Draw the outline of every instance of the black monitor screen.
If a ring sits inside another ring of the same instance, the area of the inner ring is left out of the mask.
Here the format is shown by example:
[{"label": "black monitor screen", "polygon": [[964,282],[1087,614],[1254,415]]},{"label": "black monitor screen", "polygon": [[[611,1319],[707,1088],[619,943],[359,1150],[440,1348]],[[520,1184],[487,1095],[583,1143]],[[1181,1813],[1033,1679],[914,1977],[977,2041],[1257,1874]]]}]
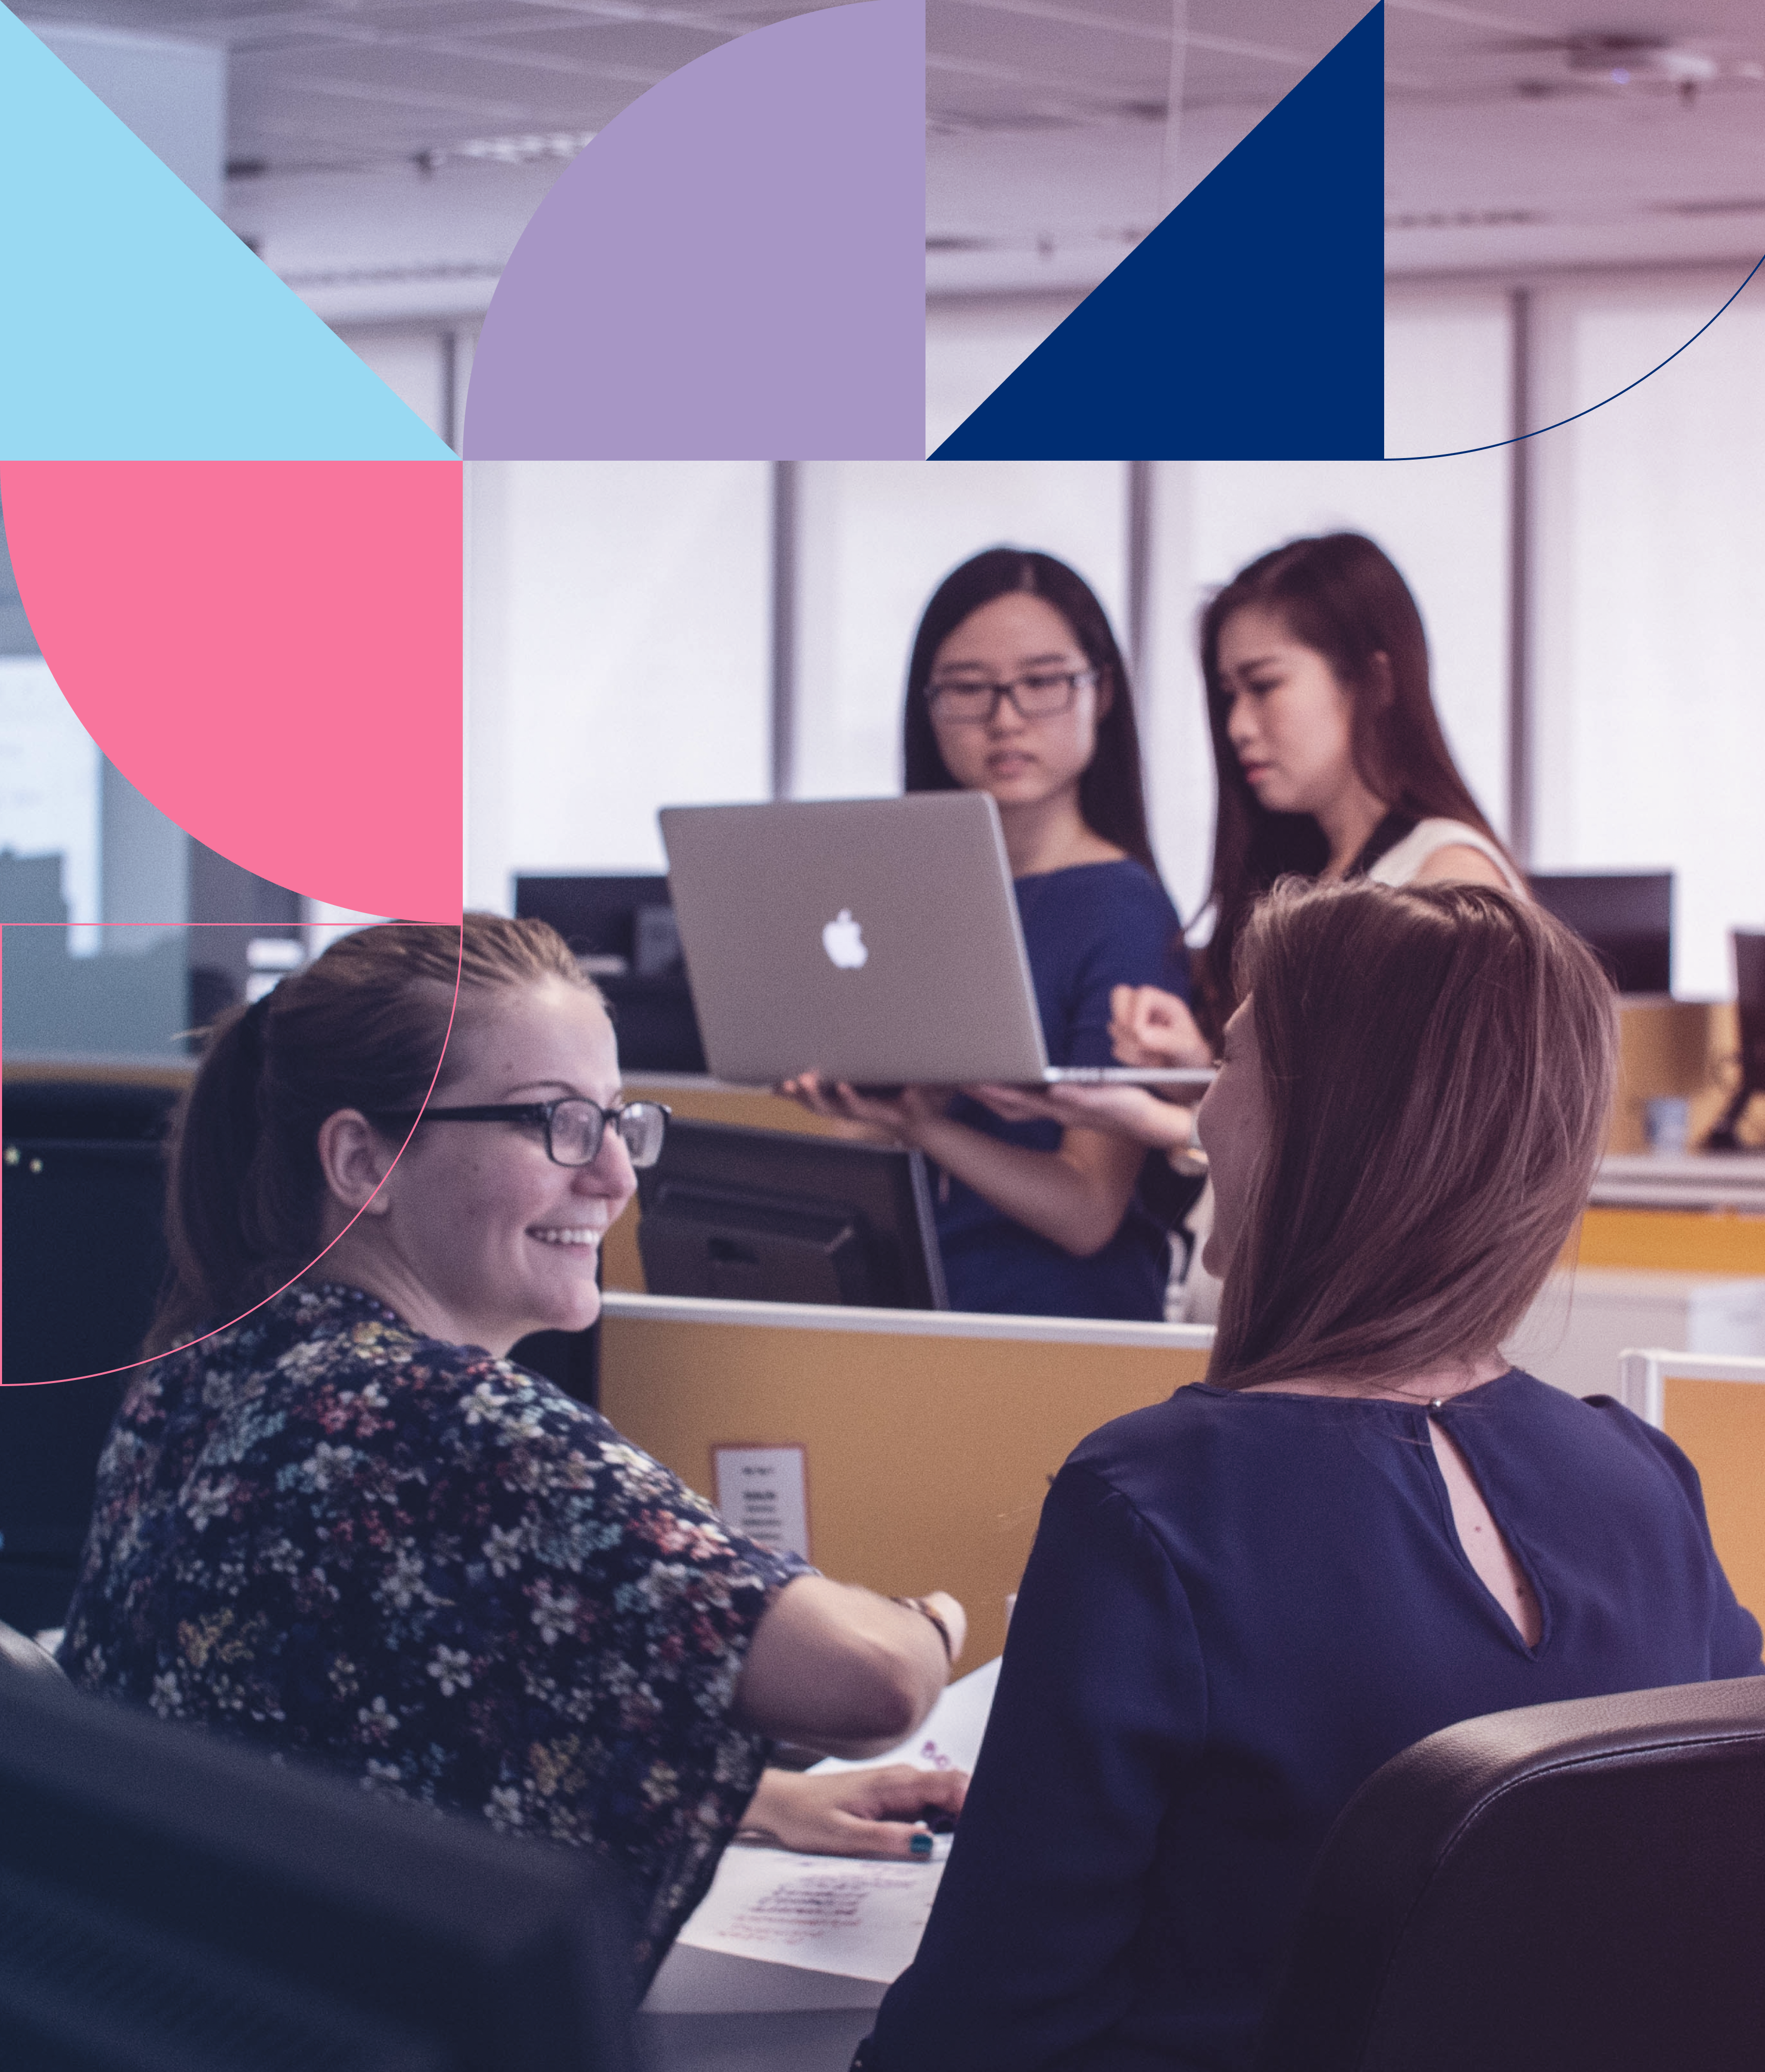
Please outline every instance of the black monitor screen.
[{"label": "black monitor screen", "polygon": [[486,1824],[368,1795],[340,1778],[273,1764],[266,1756],[0,1662],[0,2063],[74,2071],[311,2072],[631,2072],[632,1934],[616,1872],[587,1852],[499,1836]]},{"label": "black monitor screen", "polygon": [[1734,958],[1744,1089],[1765,1092],[1765,933],[1735,930],[1731,935]]},{"label": "black monitor screen", "polygon": [[668,878],[661,874],[624,875],[577,874],[553,876],[520,876],[516,879],[516,908],[518,916],[545,920],[560,933],[574,952],[610,969],[615,960],[632,972],[655,977],[678,968],[681,960],[677,933],[669,945],[672,904]]},{"label": "black monitor screen", "polygon": [[516,915],[546,921],[563,936],[605,995],[614,1020],[623,1067],[629,1070],[703,1074],[706,1064],[665,875],[519,876],[516,881]]},{"label": "black monitor screen", "polygon": [[924,1161],[921,1153],[817,1135],[758,1130],[681,1120],[671,1123],[660,1160],[639,1176],[642,1215],[638,1234],[647,1289],[652,1293],[924,1309],[948,1307]]},{"label": "black monitor screen", "polygon": [[1672,873],[1644,874],[1535,874],[1529,882],[1539,903],[1578,935],[1601,956],[1621,994],[1666,994],[1671,992]]}]

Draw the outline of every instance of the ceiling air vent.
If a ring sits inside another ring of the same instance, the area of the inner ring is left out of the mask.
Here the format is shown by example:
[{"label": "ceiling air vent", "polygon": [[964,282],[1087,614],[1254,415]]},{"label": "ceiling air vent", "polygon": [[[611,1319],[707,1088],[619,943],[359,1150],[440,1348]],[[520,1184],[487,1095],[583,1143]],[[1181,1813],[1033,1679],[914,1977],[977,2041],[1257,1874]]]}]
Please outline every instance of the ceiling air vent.
[{"label": "ceiling air vent", "polygon": [[1390,214],[1384,218],[1384,228],[1389,230],[1446,229],[1483,228],[1502,228],[1540,224],[1548,220],[1541,212],[1521,208],[1418,212]]},{"label": "ceiling air vent", "polygon": [[1654,204],[1652,212],[1684,218],[1706,218],[1735,215],[1765,214],[1765,195],[1758,197],[1681,200]]}]

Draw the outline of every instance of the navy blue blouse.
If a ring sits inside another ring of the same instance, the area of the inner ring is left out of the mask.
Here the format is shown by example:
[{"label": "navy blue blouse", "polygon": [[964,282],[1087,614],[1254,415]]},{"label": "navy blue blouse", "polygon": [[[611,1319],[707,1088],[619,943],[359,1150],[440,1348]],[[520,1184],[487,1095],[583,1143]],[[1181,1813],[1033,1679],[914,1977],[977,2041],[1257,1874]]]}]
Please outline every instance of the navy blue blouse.
[{"label": "navy blue blouse", "polygon": [[[1018,878],[1015,890],[1048,1059],[1054,1065],[1107,1065],[1113,1062],[1108,1033],[1110,993],[1116,985],[1156,985],[1187,999],[1190,975],[1178,915],[1163,890],[1140,864],[1124,860]],[[1169,1265],[1168,1234],[1135,1199],[1111,1243],[1090,1258],[1079,1259],[1010,1219],[952,1175],[936,1181],[936,1223],[951,1304],[957,1309],[1152,1320],[1162,1319]],[[1053,1121],[1009,1124],[977,1103],[961,1098],[951,1114],[993,1137],[1044,1152],[1057,1149],[1063,1132]]]},{"label": "navy blue blouse", "polygon": [[1389,1401],[1224,1392],[1200,1384],[1101,1429],[1079,1446],[1051,1486],[1013,1620],[994,1708],[947,1871],[915,1963],[886,1996],[872,2048],[885,2072],[1144,2072],[1243,2067],[1312,1862],[1335,1816],[1362,1782],[1398,1750],[1460,1719],[1551,1700],[1761,1672],[1759,1624],[1737,1604],[1711,1547],[1696,1471],[1670,1441],[1607,1397],[1581,1401],[1516,1371],[1450,1400],[1440,1412],[1541,1607],[1541,1640],[1530,1650],[1464,1556],[1421,1408]]}]

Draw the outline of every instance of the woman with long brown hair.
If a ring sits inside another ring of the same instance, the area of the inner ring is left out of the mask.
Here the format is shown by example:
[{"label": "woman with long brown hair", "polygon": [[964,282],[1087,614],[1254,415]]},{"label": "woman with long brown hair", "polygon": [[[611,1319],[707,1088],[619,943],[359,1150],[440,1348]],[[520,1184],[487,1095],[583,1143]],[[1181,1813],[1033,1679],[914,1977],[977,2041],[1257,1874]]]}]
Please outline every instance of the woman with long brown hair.
[{"label": "woman with long brown hair", "polygon": [[962,1642],[962,1609],[945,1596],[892,1601],[821,1578],[796,1556],[759,1548],[587,1408],[508,1356],[533,1331],[585,1328],[599,1314],[598,1248],[661,1146],[666,1111],[620,1100],[614,1035],[599,994],[545,923],[468,914],[462,927],[386,924],[350,935],[216,1030],[177,1124],[168,1189],[172,1282],[109,1441],[60,1659],[78,1683],[340,1769],[362,1784],[600,1852],[626,1874],[640,1980],[654,1969],[743,1820],[802,1848],[906,1856],[923,1803],[959,1804],[962,1787],[900,1768],[822,1780],[763,1770],[770,1737],[860,1757],[892,1746],[931,1705]]},{"label": "woman with long brown hair", "polygon": [[[1195,980],[1192,1003],[1158,985],[1117,988],[1113,1001],[1113,1056],[1128,1065],[1207,1065],[1236,1001],[1232,976],[1237,944],[1257,901],[1283,874],[1329,882],[1361,877],[1390,885],[1459,882],[1503,885],[1524,897],[1524,879],[1491,829],[1451,758],[1433,700],[1426,636],[1414,598],[1391,559],[1365,536],[1345,532],[1294,540],[1248,564],[1209,600],[1199,622],[1199,652],[1217,777],[1217,809],[1209,896],[1210,939],[1191,955]],[[1136,1087],[1071,1087],[1035,1093],[990,1089],[986,1098],[1001,1113],[1080,1124],[1182,1160],[1191,1145],[1192,1112]],[[1214,1285],[1205,1272],[1188,1279],[1185,1314],[1210,1318]],[[1206,1202],[1191,1220],[1206,1227]]]},{"label": "woman with long brown hair", "polygon": [[1279,876],[1296,875],[1327,882],[1364,875],[1390,885],[1463,881],[1505,886],[1524,894],[1524,880],[1491,828],[1453,760],[1433,701],[1427,643],[1420,611],[1400,571],[1373,541],[1347,532],[1294,540],[1249,564],[1209,600],[1199,623],[1199,650],[1217,781],[1216,832],[1208,906],[1213,930],[1196,957],[1198,1029],[1184,1008],[1147,989],[1117,1001],[1118,1047],[1131,1063],[1201,1063],[1233,1011],[1236,945],[1257,902]]},{"label": "woman with long brown hair", "polygon": [[1548,1275],[1583,1207],[1606,1132],[1615,1066],[1615,1003],[1593,955],[1550,917],[1503,890],[1462,883],[1396,889],[1359,882],[1327,888],[1278,884],[1241,928],[1224,1065],[1199,1112],[1219,1197],[1209,1253],[1226,1286],[1208,1379],[1084,1441],[1051,1486],[1018,1600],[985,1746],[919,1958],[887,1996],[863,2061],[882,2072],[1125,2072],[1153,2065],[1245,2068],[1310,1864],[1334,1818],[1364,1778],[1397,1752],[1458,1720],[1553,1700],[1761,1673],[1759,1625],[1738,1605],[1713,1551],[1695,1471],[1670,1441],[1607,1397],[1582,1401],[1510,1367],[1500,1350]]}]

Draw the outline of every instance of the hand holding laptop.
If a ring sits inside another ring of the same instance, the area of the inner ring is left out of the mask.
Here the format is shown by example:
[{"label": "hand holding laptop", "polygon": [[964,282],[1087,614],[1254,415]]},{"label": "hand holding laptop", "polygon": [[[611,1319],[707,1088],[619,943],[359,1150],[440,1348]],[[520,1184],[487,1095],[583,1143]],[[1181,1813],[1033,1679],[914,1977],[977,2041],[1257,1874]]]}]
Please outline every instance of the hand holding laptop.
[{"label": "hand holding laptop", "polygon": [[955,1096],[956,1088],[920,1084],[903,1087],[899,1094],[888,1096],[860,1091],[846,1082],[829,1079],[811,1070],[782,1081],[776,1091],[826,1118],[862,1124],[880,1141],[910,1149],[919,1148],[918,1137],[923,1125],[942,1117]]},{"label": "hand holding laptop", "polygon": [[[1051,1119],[1064,1126],[1086,1128],[1171,1153],[1190,1151],[1193,1143],[1193,1106],[1181,1103],[1184,1094],[1161,1095],[1144,1086],[1066,1082],[1038,1089],[1018,1085],[985,1084],[964,1089],[1007,1122]],[[1212,1050],[1184,1001],[1157,987],[1117,985],[1112,992],[1110,1035],[1116,1057],[1125,1066],[1202,1069],[1212,1065]],[[1191,1103],[1195,1093],[1186,1088]]]},{"label": "hand holding laptop", "polygon": [[1009,1123],[1048,1119],[1065,1127],[1085,1128],[1168,1153],[1187,1152],[1193,1143],[1193,1107],[1165,1099],[1146,1087],[1117,1084],[1092,1086],[1067,1083],[1039,1090],[1015,1086],[980,1085],[962,1090]]},{"label": "hand holding laptop", "polygon": [[973,1097],[1007,1122],[1051,1120],[1064,1127],[1084,1128],[1170,1153],[1189,1152],[1193,1145],[1193,1111],[1138,1086],[1056,1084],[1043,1090],[1016,1085],[979,1084],[958,1089],[913,1087],[890,1099],[865,1094],[843,1083],[825,1082],[817,1073],[804,1073],[783,1082],[776,1091],[820,1115],[862,1125],[882,1141],[925,1150],[925,1127],[940,1120],[957,1091]]}]

